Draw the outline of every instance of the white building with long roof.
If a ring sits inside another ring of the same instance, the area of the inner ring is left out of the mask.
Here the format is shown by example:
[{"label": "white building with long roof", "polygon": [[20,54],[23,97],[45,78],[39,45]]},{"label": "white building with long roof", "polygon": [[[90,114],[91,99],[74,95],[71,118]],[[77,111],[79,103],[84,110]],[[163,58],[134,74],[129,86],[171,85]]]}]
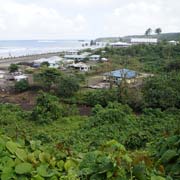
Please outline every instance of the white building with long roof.
[{"label": "white building with long roof", "polygon": [[133,44],[157,44],[158,43],[158,39],[156,38],[131,38],[130,42]]}]

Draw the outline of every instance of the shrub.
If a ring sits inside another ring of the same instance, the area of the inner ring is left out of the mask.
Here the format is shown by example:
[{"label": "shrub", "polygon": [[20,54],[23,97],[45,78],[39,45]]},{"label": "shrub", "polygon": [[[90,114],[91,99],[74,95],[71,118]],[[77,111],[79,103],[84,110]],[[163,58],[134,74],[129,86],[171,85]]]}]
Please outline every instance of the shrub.
[{"label": "shrub", "polygon": [[64,112],[63,107],[59,102],[57,97],[46,93],[41,92],[37,99],[36,105],[33,110],[31,116],[32,120],[33,120],[39,123],[49,123],[53,121],[57,120],[62,117]]},{"label": "shrub", "polygon": [[65,76],[61,76],[58,81],[57,86],[56,92],[58,96],[63,97],[69,97],[71,96],[79,90],[79,82],[75,77],[71,76],[67,76],[63,75]]},{"label": "shrub", "polygon": [[28,90],[29,88],[29,84],[27,80],[21,80],[15,83],[15,91],[19,92],[23,92]]},{"label": "shrub", "polygon": [[18,71],[19,67],[17,64],[11,64],[8,69],[9,69],[9,72],[12,73]]},{"label": "shrub", "polygon": [[58,80],[61,75],[60,71],[57,71],[59,70],[53,68],[49,68],[45,66],[44,66],[35,74],[34,75],[34,81],[36,82],[44,88],[44,89],[49,91],[58,81]]}]

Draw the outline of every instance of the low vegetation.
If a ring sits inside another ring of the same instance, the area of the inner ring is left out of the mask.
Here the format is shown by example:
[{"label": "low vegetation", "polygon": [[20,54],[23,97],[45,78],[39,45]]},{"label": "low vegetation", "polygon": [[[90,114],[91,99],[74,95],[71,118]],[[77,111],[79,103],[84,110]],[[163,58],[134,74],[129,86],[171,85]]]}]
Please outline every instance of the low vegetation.
[{"label": "low vegetation", "polygon": [[[180,148],[179,135],[180,124],[179,120],[180,114],[180,75],[179,71],[180,49],[180,45],[171,45],[162,42],[157,45],[141,45],[118,49],[107,48],[103,49],[105,52],[104,56],[111,60],[107,63],[99,63],[95,71],[91,74],[87,74],[83,75],[75,73],[63,73],[56,69],[50,68],[45,64],[39,70],[34,73],[34,80],[37,87],[34,91],[37,94],[35,106],[27,111],[16,105],[5,103],[0,105],[0,126],[1,130],[0,141],[0,179],[5,180],[15,179],[20,180],[90,180],[160,180],[176,180],[180,179],[179,166]],[[91,75],[95,73],[121,68],[122,67],[152,74],[151,77],[143,79],[141,83],[135,86],[129,85],[122,81],[117,85],[105,90],[88,90],[83,86]],[[26,91],[29,86],[26,81],[20,81],[15,84],[17,92]],[[89,108],[92,111],[85,116],[80,113],[80,106]],[[96,54],[101,54],[102,50],[97,50]],[[106,70],[101,68],[106,66]]]}]

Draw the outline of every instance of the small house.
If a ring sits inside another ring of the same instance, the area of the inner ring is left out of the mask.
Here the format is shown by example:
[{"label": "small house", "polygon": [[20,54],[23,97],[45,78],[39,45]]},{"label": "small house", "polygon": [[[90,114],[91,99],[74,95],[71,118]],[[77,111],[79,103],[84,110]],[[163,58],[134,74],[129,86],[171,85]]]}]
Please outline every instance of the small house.
[{"label": "small house", "polygon": [[66,55],[65,54],[64,59],[69,59],[77,61],[83,61],[88,57],[85,55]]},{"label": "small house", "polygon": [[124,42],[118,42],[114,43],[110,43],[110,46],[114,48],[128,47],[132,45],[132,44]]},{"label": "small house", "polygon": [[103,77],[104,75],[103,79],[106,81],[111,81],[111,80],[115,82],[116,83],[118,83],[124,79],[125,79],[127,83],[131,83],[135,82],[135,81],[139,74],[135,71],[127,69],[120,69],[118,70],[112,71],[104,74]]},{"label": "small house", "polygon": [[80,71],[86,72],[90,70],[90,66],[84,63],[80,62],[78,63],[70,64],[69,67],[71,67]]},{"label": "small house", "polygon": [[23,75],[18,75],[14,76],[14,80],[18,82],[22,80],[27,80],[29,78],[27,76],[22,74]]},{"label": "small house", "polygon": [[52,56],[54,57],[46,58],[42,58],[34,61],[33,67],[40,67],[42,63],[46,62],[49,63],[49,67],[54,68],[59,68],[59,63],[62,59],[63,58],[56,56]]},{"label": "small house", "polygon": [[69,51],[65,51],[65,55],[78,55],[79,51],[77,50],[67,50]]},{"label": "small house", "polygon": [[89,58],[89,60],[94,61],[99,61],[100,59],[100,55],[91,55]]},{"label": "small house", "polygon": [[179,41],[176,41],[172,40],[167,42],[172,45],[176,45],[179,44]]},{"label": "small house", "polygon": [[101,61],[106,62],[109,60],[106,58],[101,58]]}]

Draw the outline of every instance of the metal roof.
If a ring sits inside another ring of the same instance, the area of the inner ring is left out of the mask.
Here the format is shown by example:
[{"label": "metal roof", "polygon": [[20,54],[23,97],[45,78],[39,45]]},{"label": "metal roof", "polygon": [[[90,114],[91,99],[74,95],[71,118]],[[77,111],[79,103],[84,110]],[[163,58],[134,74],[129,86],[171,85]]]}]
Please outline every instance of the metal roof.
[{"label": "metal roof", "polygon": [[130,79],[131,78],[135,78],[137,76],[137,72],[132,70],[126,69],[121,69],[113,71],[103,74],[106,76],[111,76],[117,78],[126,78]]},{"label": "metal roof", "polygon": [[131,38],[131,43],[157,43],[158,41],[158,39],[156,38]]},{"label": "metal roof", "polygon": [[90,58],[100,58],[100,55],[91,55]]}]

